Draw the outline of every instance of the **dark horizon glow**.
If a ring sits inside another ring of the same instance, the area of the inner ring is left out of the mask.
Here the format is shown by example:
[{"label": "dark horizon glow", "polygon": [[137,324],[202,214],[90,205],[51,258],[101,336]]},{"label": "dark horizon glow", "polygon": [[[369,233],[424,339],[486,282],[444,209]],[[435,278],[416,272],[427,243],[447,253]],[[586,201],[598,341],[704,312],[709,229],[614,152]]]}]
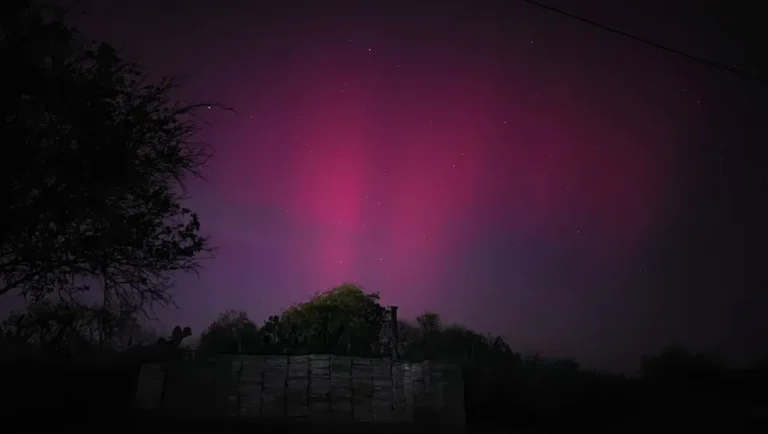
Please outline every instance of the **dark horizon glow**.
[{"label": "dark horizon glow", "polygon": [[[735,225],[719,228],[705,262],[689,247],[692,230],[687,222],[697,212],[701,155],[715,139],[745,126],[730,115],[746,93],[738,79],[520,4],[500,11],[357,9],[266,10],[266,6],[211,6],[202,0],[164,6],[138,1],[84,4],[87,14],[77,19],[82,34],[122,46],[152,74],[186,76],[183,98],[218,101],[237,110],[238,115],[214,110],[205,113],[212,126],[203,134],[217,149],[206,183],[192,184],[192,203],[220,251],[198,278],[182,277],[178,291],[180,310],[167,313],[162,322],[189,324],[198,332],[225,309],[244,309],[256,321],[332,286],[349,281],[381,293],[383,303],[399,305],[405,318],[429,309],[479,331],[504,335],[515,349],[576,358],[588,366],[625,369],[642,355],[676,339],[704,349],[744,350],[731,339],[742,332],[719,308],[736,306],[736,299],[715,295],[723,285],[740,282],[739,268],[729,263],[745,240]],[[662,22],[654,24],[671,43],[683,41]],[[725,198],[712,196],[713,216],[729,206]],[[606,14],[620,26],[637,16]],[[698,266],[720,260],[722,269],[698,271]],[[718,119],[718,130],[706,130],[709,120]]]}]

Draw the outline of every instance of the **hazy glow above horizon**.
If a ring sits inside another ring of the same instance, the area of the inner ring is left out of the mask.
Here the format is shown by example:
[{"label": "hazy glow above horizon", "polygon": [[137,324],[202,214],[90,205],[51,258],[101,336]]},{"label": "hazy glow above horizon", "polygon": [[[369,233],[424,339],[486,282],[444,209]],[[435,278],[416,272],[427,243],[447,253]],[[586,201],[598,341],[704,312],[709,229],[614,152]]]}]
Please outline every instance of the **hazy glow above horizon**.
[{"label": "hazy glow above horizon", "polygon": [[[404,319],[428,309],[441,313],[447,321],[507,336],[515,348],[551,351],[578,357],[612,358],[624,341],[623,355],[666,344],[670,336],[694,336],[682,311],[688,296],[669,296],[681,286],[694,284],[692,265],[677,257],[688,241],[679,229],[690,215],[692,143],[703,143],[702,125],[716,115],[720,132],[734,128],[702,78],[699,67],[570,21],[511,4],[508,11],[442,10],[376,11],[358,4],[359,10],[271,10],[269,5],[238,6],[189,1],[170,23],[155,9],[172,7],[136,0],[130,4],[90,5],[82,30],[123,47],[153,73],[185,76],[184,98],[221,102],[239,112],[203,111],[211,125],[203,137],[217,147],[208,182],[191,185],[191,202],[220,251],[198,278],[184,277],[178,288],[181,310],[168,313],[168,320],[203,327],[224,309],[245,309],[257,322],[328,287],[351,281],[382,294],[382,303],[399,305]],[[724,281],[724,275],[700,279],[707,284]],[[696,327],[720,327],[707,319]],[[649,317],[665,325],[650,327]]]}]

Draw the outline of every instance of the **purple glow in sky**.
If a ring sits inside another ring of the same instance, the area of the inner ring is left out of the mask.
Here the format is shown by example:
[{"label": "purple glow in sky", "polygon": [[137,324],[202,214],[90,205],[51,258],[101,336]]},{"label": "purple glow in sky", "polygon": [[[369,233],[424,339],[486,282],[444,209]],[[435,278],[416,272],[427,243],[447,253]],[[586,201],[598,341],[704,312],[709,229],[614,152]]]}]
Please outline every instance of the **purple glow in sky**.
[{"label": "purple glow in sky", "polygon": [[[165,322],[182,322],[200,330],[225,308],[244,309],[257,320],[343,281],[358,282],[409,317],[429,309],[476,329],[504,335],[516,349],[577,357],[587,365],[617,368],[675,339],[709,348],[726,348],[739,329],[719,309],[739,303],[721,295],[723,286],[739,285],[744,274],[728,260],[743,255],[745,236],[734,223],[717,228],[704,261],[686,246],[701,236],[686,223],[700,213],[700,177],[714,142],[746,126],[731,113],[743,110],[745,85],[736,78],[519,2],[481,8],[315,7],[271,9],[259,2],[196,2],[86,2],[77,23],[84,35],[114,43],[152,74],[185,76],[184,98],[213,100],[234,108],[239,114],[210,110],[205,138],[217,148],[206,182],[191,185],[192,203],[220,251],[198,278],[182,277],[178,290],[179,310],[168,313]],[[674,17],[659,22],[651,6],[599,11],[594,2],[549,2],[625,29],[651,35],[683,49],[703,49],[676,29]],[[728,206],[726,195],[710,197],[707,210],[718,217]],[[719,269],[698,271],[702,263],[721,263]]]}]

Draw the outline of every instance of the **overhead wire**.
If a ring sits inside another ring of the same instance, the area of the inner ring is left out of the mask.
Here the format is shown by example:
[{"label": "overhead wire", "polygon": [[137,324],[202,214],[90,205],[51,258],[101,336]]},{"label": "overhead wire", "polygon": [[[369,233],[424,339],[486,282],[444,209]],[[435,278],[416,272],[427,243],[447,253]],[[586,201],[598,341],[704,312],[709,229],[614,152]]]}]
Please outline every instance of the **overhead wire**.
[{"label": "overhead wire", "polygon": [[726,71],[747,79],[757,81],[768,85],[768,79],[747,71],[691,54],[650,40],[594,21],[590,19],[544,4],[534,0],[520,0],[533,6],[541,8],[604,30],[636,41],[644,44],[685,58],[692,61],[717,69]]}]

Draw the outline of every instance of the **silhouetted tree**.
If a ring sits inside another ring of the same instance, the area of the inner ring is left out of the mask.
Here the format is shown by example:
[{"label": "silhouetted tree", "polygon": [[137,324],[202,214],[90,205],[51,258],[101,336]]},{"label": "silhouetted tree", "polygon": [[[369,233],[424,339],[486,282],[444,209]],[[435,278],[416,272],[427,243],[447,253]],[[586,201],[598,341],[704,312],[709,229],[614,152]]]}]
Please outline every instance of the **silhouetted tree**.
[{"label": "silhouetted tree", "polygon": [[277,315],[270,315],[260,329],[260,337],[264,348],[275,350],[279,348],[286,348],[288,343],[286,335],[286,328]]},{"label": "silhouetted tree", "polygon": [[258,326],[252,321],[248,317],[247,313],[240,311],[229,310],[220,314],[218,318],[202,333],[198,346],[199,351],[215,353],[232,353],[247,352],[247,353],[259,351],[263,345],[260,336]]},{"label": "silhouetted tree", "polygon": [[192,335],[191,327],[184,327],[183,329],[178,325],[174,327],[174,328],[169,339],[163,338],[158,338],[157,344],[163,346],[167,346],[175,349],[180,347],[184,339]]},{"label": "silhouetted tree", "polygon": [[157,339],[152,331],[146,328],[140,318],[126,313],[106,310],[100,307],[83,307],[66,303],[53,303],[47,299],[28,307],[26,311],[13,313],[0,323],[0,347],[6,351],[19,351],[67,354],[85,352],[96,347],[121,348],[154,343]]},{"label": "silhouetted tree", "polygon": [[[205,104],[182,104],[173,101],[171,94],[177,83],[170,78],[151,85],[135,64],[123,60],[109,44],[78,45],[74,42],[76,33],[64,25],[60,14],[52,14],[35,3],[14,1],[6,4],[0,28],[0,55],[16,77],[12,85],[3,86],[0,103],[0,143],[4,143],[4,158],[0,159],[0,183],[5,201],[0,211],[0,295],[21,292],[31,306],[47,298],[85,308],[82,295],[98,287],[100,309],[117,313],[144,312],[153,305],[173,303],[169,291],[174,273],[197,271],[201,253],[211,251],[207,238],[200,235],[200,224],[196,214],[182,205],[185,179],[197,175],[210,156],[208,146],[192,140],[200,125],[192,115]],[[100,329],[106,334],[108,327],[105,323]]]},{"label": "silhouetted tree", "polygon": [[423,358],[421,348],[416,349],[416,344],[421,342],[421,334],[419,328],[407,321],[400,319],[397,324],[399,341],[398,344],[400,357],[405,360],[415,360],[421,358]]},{"label": "silhouetted tree", "polygon": [[704,381],[710,381],[725,369],[710,356],[706,354],[693,352],[681,345],[670,345],[662,350],[659,354],[643,358],[641,372],[644,378],[659,383],[663,383],[667,385],[677,385],[687,387],[695,383],[700,384]]},{"label": "silhouetted tree", "polygon": [[379,303],[379,293],[365,293],[361,286],[346,283],[321,293],[317,294],[308,301],[294,305],[284,311],[280,318],[280,323],[286,338],[293,348],[305,352],[334,353],[367,356],[383,353],[382,331],[387,323],[386,310]]}]

